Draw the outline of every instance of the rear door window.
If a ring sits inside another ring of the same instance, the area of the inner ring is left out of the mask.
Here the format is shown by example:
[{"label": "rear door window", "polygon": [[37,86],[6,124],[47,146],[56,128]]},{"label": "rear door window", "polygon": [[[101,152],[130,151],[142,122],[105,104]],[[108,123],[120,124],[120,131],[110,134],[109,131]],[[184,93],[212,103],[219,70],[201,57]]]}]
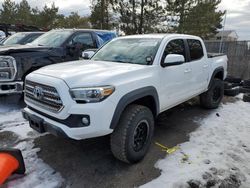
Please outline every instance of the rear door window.
[{"label": "rear door window", "polygon": [[92,37],[91,33],[80,33],[75,36],[73,38],[70,43],[71,45],[71,43],[76,44],[80,44],[82,45],[84,49],[93,48],[95,48],[95,44]]},{"label": "rear door window", "polygon": [[187,40],[188,44],[190,53],[190,57],[191,61],[193,61],[201,59],[204,55],[203,48],[201,42],[198,40],[189,39]]}]

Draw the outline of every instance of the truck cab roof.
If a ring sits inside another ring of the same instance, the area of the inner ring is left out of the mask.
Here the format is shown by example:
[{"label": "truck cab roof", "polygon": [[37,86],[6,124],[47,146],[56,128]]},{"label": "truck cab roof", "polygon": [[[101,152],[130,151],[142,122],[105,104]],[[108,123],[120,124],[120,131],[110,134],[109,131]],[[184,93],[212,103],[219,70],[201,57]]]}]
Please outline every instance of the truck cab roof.
[{"label": "truck cab roof", "polygon": [[146,34],[136,35],[132,35],[120,37],[121,38],[156,38],[160,39],[169,38],[180,38],[178,37],[185,39],[185,38],[196,39],[201,39],[201,38],[196,36],[184,34],[180,34],[164,33],[161,33],[157,34]]},{"label": "truck cab roof", "polygon": [[101,30],[93,29],[72,29],[64,28],[66,29],[63,28],[61,29],[53,29],[53,31],[59,31],[57,32],[63,31],[61,32],[66,31],[70,31],[74,32],[81,31],[92,32],[107,33],[116,33],[116,31]]}]

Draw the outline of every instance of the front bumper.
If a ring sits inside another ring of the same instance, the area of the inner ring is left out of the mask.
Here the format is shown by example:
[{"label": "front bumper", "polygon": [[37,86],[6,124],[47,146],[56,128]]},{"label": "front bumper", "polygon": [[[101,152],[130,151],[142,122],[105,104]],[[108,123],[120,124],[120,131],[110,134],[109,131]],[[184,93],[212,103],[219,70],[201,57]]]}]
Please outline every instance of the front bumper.
[{"label": "front bumper", "polygon": [[[94,126],[93,124],[87,125],[80,127],[70,127],[67,123],[67,119],[65,120],[57,120],[54,118],[42,115],[44,114],[28,107],[26,107],[26,108],[22,110],[22,114],[25,119],[29,121],[31,128],[41,133],[47,132],[57,136],[69,138],[76,140],[80,140],[84,139],[97,137],[107,135],[114,131],[108,128],[104,130],[101,126]],[[90,116],[90,120],[91,122],[91,118]]]},{"label": "front bumper", "polygon": [[21,82],[1,82],[0,85],[0,95],[7,94],[15,94],[22,93],[23,91],[23,82],[19,81]]}]

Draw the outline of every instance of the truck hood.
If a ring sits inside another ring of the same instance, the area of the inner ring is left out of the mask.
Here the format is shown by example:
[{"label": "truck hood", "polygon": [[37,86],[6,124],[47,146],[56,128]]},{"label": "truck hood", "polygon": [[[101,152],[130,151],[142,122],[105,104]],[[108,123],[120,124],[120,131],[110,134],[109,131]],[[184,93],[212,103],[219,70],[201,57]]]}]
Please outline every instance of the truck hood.
[{"label": "truck hood", "polygon": [[76,61],[72,62],[53,65],[48,66],[40,69],[32,73],[39,74],[53,77],[61,79],[65,81],[70,88],[81,87],[96,86],[114,84],[120,81],[124,83],[124,80],[129,80],[129,78],[134,77],[138,75],[142,76],[143,75],[138,73],[144,73],[148,72],[144,69],[150,70],[148,65],[140,65],[136,64],[120,63],[100,61],[82,60],[84,61]]},{"label": "truck hood", "polygon": [[1,46],[0,49],[0,55],[7,55],[11,53],[15,53],[32,52],[45,52],[50,50],[54,48],[40,46],[24,45],[14,45],[12,46]]}]

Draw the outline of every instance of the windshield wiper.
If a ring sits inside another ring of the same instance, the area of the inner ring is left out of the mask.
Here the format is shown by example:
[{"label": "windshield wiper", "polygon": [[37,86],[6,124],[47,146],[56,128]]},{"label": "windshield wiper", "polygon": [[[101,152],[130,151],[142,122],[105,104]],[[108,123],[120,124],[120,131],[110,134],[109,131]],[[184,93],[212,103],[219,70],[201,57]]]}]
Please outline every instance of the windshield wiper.
[{"label": "windshield wiper", "polygon": [[106,60],[96,59],[92,59],[95,61],[104,61],[118,63],[124,63],[133,64],[137,64],[132,62],[127,61],[115,60]]},{"label": "windshield wiper", "polygon": [[135,64],[133,62],[125,61],[117,60],[112,61],[115,62],[122,63]]}]

